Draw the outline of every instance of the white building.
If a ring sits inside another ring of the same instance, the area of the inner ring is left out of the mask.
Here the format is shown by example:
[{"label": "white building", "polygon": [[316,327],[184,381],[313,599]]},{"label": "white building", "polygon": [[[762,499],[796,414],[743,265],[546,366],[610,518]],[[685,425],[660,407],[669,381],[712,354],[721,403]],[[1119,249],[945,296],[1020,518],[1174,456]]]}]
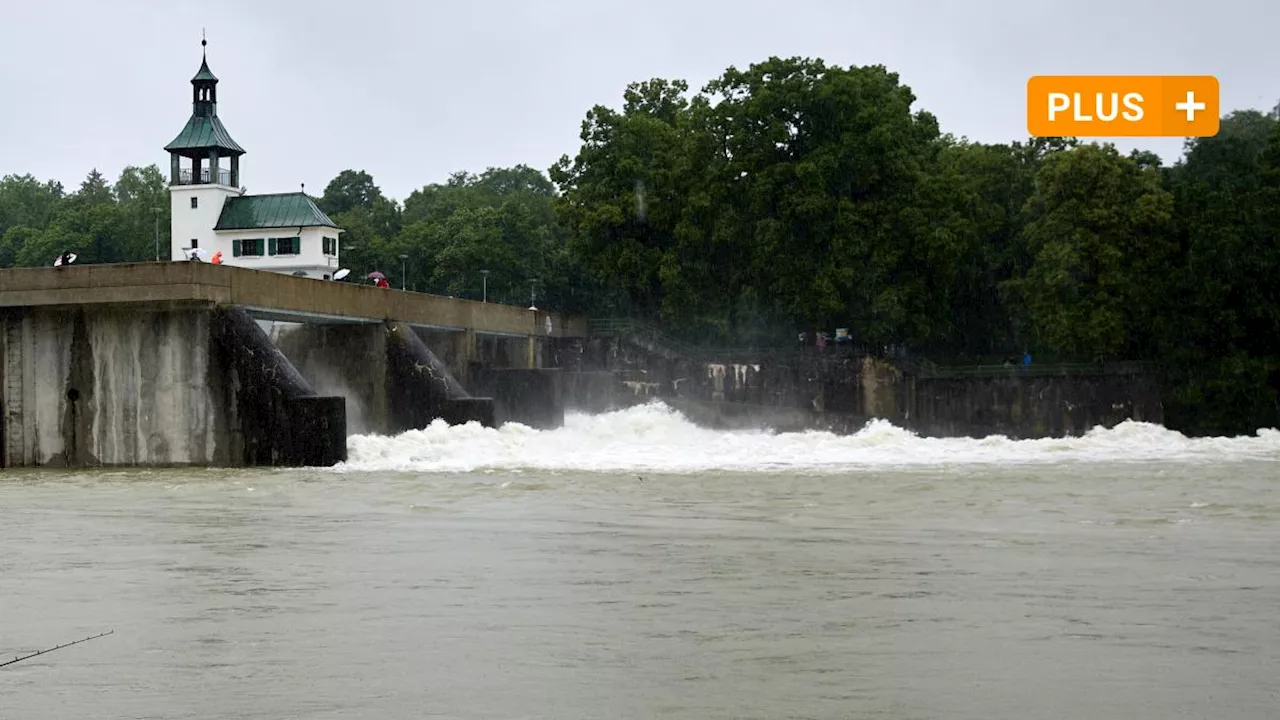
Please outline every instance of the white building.
[{"label": "white building", "polygon": [[193,113],[180,134],[164,148],[171,156],[171,260],[188,260],[192,249],[201,249],[207,259],[220,251],[222,263],[326,280],[338,269],[340,228],[303,192],[247,196],[240,184],[239,158],[246,152],[232,139],[216,114],[217,79],[209,69],[206,57],[193,80]]}]

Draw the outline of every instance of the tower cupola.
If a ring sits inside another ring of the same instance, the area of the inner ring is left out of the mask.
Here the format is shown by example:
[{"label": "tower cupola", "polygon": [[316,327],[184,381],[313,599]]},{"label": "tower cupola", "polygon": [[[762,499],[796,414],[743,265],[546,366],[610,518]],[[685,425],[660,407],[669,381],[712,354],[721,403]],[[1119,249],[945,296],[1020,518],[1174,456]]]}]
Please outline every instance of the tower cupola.
[{"label": "tower cupola", "polygon": [[[163,148],[171,154],[171,186],[211,184],[238,187],[240,183],[239,170],[239,158],[246,151],[234,141],[217,115],[217,78],[209,68],[207,60],[207,41],[202,39],[202,64],[191,81],[193,102],[192,113],[187,123],[177,137]],[[228,158],[229,167],[222,167],[221,158]]]}]

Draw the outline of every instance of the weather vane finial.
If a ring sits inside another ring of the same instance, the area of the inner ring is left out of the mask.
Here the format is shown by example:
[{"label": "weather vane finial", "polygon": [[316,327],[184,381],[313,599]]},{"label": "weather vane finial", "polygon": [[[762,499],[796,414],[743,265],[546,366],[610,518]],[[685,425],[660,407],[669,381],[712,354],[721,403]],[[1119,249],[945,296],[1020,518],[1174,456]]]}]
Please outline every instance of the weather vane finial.
[{"label": "weather vane finial", "polygon": [[202,26],[202,39],[201,43],[202,47],[203,48],[207,46],[207,40],[205,34],[205,30]]}]

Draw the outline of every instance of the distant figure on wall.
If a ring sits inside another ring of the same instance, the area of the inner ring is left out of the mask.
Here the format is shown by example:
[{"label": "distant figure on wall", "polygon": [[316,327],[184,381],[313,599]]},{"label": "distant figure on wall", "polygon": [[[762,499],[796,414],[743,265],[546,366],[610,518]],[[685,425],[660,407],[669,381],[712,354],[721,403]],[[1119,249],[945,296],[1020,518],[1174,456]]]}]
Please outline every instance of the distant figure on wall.
[{"label": "distant figure on wall", "polygon": [[222,251],[218,249],[213,255],[211,259],[212,264],[222,264]]},{"label": "distant figure on wall", "polygon": [[375,279],[375,283],[376,287],[382,288],[389,289],[390,287],[389,283],[385,277],[380,277]]},{"label": "distant figure on wall", "polygon": [[54,267],[64,267],[74,262],[77,258],[76,254],[68,250],[64,250],[58,257],[53,264]]}]

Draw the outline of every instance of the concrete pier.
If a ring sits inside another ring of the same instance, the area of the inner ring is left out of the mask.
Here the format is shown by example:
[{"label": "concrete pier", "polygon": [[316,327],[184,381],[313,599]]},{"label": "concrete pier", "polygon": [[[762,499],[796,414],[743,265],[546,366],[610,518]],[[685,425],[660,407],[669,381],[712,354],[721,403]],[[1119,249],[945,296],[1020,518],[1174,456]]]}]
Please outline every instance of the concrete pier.
[{"label": "concrete pier", "polygon": [[565,405],[561,373],[558,368],[477,368],[473,373],[474,383],[478,391],[494,398],[497,423],[517,422],[538,429],[554,429],[564,425]]},{"label": "concrete pier", "polygon": [[226,465],[329,465],[345,459],[345,410],[342,401],[319,396],[273,348],[255,321],[239,310],[85,308],[71,307],[0,309],[0,414],[3,418],[0,464],[4,466]]}]

